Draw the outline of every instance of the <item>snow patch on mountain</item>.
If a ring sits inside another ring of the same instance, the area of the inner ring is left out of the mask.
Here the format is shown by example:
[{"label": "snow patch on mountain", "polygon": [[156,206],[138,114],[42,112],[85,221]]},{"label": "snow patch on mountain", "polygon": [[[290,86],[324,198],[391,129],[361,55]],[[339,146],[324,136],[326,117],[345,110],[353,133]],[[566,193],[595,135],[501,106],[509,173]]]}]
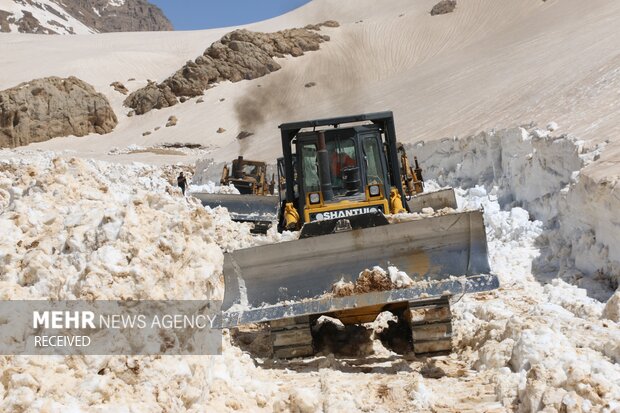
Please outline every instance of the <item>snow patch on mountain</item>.
[{"label": "snow patch on mountain", "polygon": [[5,32],[38,33],[36,34],[84,34],[95,33],[95,31],[84,24],[76,18],[72,16],[59,4],[51,0],[0,0],[0,31]]},{"label": "snow patch on mountain", "polygon": [[86,2],[79,0],[0,0],[0,32],[28,33],[41,34],[83,34],[104,32],[172,30],[172,26],[159,8],[145,0],[93,0]]}]

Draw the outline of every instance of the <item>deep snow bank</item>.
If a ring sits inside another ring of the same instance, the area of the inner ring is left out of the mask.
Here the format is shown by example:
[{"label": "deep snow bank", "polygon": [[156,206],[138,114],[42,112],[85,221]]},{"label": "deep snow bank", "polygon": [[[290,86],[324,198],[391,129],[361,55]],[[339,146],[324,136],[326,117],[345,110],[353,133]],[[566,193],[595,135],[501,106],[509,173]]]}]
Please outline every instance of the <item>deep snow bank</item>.
[{"label": "deep snow bank", "polygon": [[[262,237],[255,237],[250,232],[251,225],[233,222],[224,208],[205,209],[196,198],[182,196],[179,189],[169,184],[170,171],[143,164],[123,165],[97,161],[57,157],[52,153],[37,153],[0,161],[0,299],[217,299],[223,297],[222,272],[223,256],[222,252],[290,238],[291,234],[280,235],[274,230]],[[217,187],[223,192],[231,189]]]},{"label": "deep snow bank", "polygon": [[415,154],[423,167],[425,178],[435,179],[439,184],[468,188],[478,184],[495,193],[501,206],[505,208],[520,206],[528,210],[534,219],[541,219],[547,229],[538,241],[546,245],[543,255],[536,261],[534,271],[540,274],[557,274],[585,286],[594,278],[604,281],[615,290],[620,279],[620,222],[615,212],[620,210],[620,192],[615,181],[597,183],[578,172],[597,158],[604,145],[597,147],[587,147],[584,142],[565,135],[553,138],[548,131],[520,127],[483,133],[461,139],[453,138],[430,142],[419,142],[408,147],[411,153]]},{"label": "deep snow bank", "polygon": [[467,190],[456,188],[459,203],[465,207],[483,207],[489,247],[489,259],[492,271],[500,277],[501,285],[500,290],[481,295],[467,295],[453,304],[454,328],[462,358],[468,360],[473,369],[491,374],[497,398],[508,408],[517,411],[600,411],[613,412],[620,408],[620,364],[620,327],[612,321],[617,299],[610,300],[607,306],[587,296],[586,291],[556,278],[544,286],[535,280],[531,272],[532,261],[538,256],[537,239],[546,231],[541,221],[531,221],[527,211],[519,207],[501,211],[496,189],[490,194],[480,185]]},{"label": "deep snow bank", "polygon": [[[250,234],[250,225],[232,222],[224,209],[204,209],[198,201],[183,195],[166,180],[167,170],[142,164],[124,165],[95,161],[57,157],[52,153],[20,152],[0,162],[0,300],[30,299],[221,299],[223,292],[222,271],[223,251],[281,240],[281,235],[272,233],[257,240]],[[0,371],[6,379],[0,385],[0,411],[90,412],[109,411],[195,411],[256,408],[278,399],[275,385],[268,380],[258,378],[252,359],[226,342],[224,356],[160,357],[103,356],[39,357],[0,356]],[[237,400],[237,394],[245,394],[244,400]]]},{"label": "deep snow bank", "polygon": [[119,165],[100,162],[58,158],[45,154],[26,160],[0,161],[0,231],[3,235],[0,245],[0,263],[1,283],[5,286],[0,293],[3,299],[47,298],[58,299],[202,299],[223,296],[220,279],[223,256],[217,241],[223,231],[235,231],[231,226],[216,227],[217,215],[204,210],[198,202],[184,197],[164,179],[162,171],[147,165]]}]

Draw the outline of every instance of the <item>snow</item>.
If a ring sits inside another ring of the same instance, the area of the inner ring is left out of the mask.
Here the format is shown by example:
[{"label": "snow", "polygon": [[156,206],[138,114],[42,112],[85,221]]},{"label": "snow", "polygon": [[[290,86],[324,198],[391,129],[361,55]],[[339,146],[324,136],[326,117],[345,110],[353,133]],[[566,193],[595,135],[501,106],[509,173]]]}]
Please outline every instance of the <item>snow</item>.
[{"label": "snow", "polygon": [[[457,374],[434,379],[419,373],[426,368],[420,359],[403,359],[377,341],[371,346],[379,358],[365,360],[373,374],[343,372],[353,367],[328,355],[309,360],[322,366],[318,369],[291,364],[284,370],[267,369],[231,343],[225,334],[223,356],[199,357],[81,357],[63,358],[11,357],[9,363],[21,370],[5,386],[0,408],[7,411],[23,405],[35,410],[44,405],[62,410],[107,409],[121,410],[174,410],[181,405],[190,410],[221,409],[295,411],[315,411],[325,406],[355,411],[367,406],[414,410],[433,409],[445,403],[465,407],[473,394],[479,394],[478,403],[509,408],[517,400],[530,410],[577,407],[612,412],[620,395],[620,330],[612,315],[619,299],[611,299],[607,305],[587,297],[585,290],[557,279],[543,286],[532,273],[532,262],[540,253],[536,241],[545,230],[541,221],[531,221],[527,210],[517,207],[503,211],[498,200],[499,189],[475,186],[456,190],[461,208],[483,207],[492,269],[501,278],[501,289],[481,296],[465,295],[453,304],[456,354],[438,361],[447,372],[465,369],[467,381]],[[144,164],[122,165],[39,152],[0,161],[0,186],[3,204],[0,221],[4,236],[0,240],[0,296],[25,299],[128,298],[216,298],[222,296],[222,251],[292,239],[298,234],[250,235],[248,225],[233,222],[225,211],[205,209],[192,197],[185,197],[165,179],[162,169]],[[394,316],[385,311],[370,326],[379,332],[385,330]],[[394,267],[385,272],[394,282],[406,285],[409,277]],[[128,373],[127,366],[139,366],[140,374]],[[428,188],[441,186],[429,181]]]},{"label": "snow", "polygon": [[556,131],[558,128],[558,124],[555,122],[551,122],[547,124],[547,130],[551,132]]},{"label": "snow", "polygon": [[190,184],[189,189],[189,193],[203,193],[226,194],[241,194],[238,190],[233,184],[218,186],[213,181],[209,181],[205,184],[199,185]]},{"label": "snow", "polygon": [[399,271],[397,267],[393,266],[388,266],[388,272],[391,282],[398,288],[406,288],[414,284],[413,280],[403,271]]},{"label": "snow", "polygon": [[111,149],[108,153],[108,154],[112,155],[117,154],[123,154],[130,153],[136,151],[143,151],[147,149],[148,148],[135,144],[131,144],[126,147],[121,149],[122,148],[115,147]]},{"label": "snow", "polygon": [[313,327],[313,329],[318,329],[322,324],[326,323],[330,323],[334,325],[339,329],[344,329],[345,327],[343,323],[338,319],[323,315],[317,319],[316,323]]},{"label": "snow", "polygon": [[603,311],[602,316],[604,318],[615,322],[620,324],[620,291],[617,291],[607,302]]},{"label": "snow", "polygon": [[388,328],[390,320],[391,321],[395,322],[399,319],[395,315],[388,311],[383,312],[379,313],[375,320],[371,323],[368,323],[368,326],[374,331],[378,333]]},{"label": "snow", "polygon": [[[460,139],[417,143],[407,148],[417,156],[421,165],[425,165],[424,175],[427,179],[436,180],[439,186],[469,187],[476,197],[488,192],[490,199],[497,200],[498,206],[484,206],[504,210],[501,214],[523,214],[525,209],[545,227],[545,232],[541,233],[538,242],[543,246],[540,257],[536,259],[534,271],[541,276],[545,274],[551,278],[557,276],[588,289],[594,297],[606,301],[610,294],[610,287],[616,286],[620,280],[620,246],[617,241],[620,225],[612,214],[620,205],[620,193],[611,189],[618,183],[619,177],[609,176],[602,180],[596,180],[586,173],[609,148],[602,144],[587,144],[571,135],[536,137],[536,129],[511,128],[480,133]],[[477,207],[480,201],[470,200],[459,204],[465,207]],[[512,237],[521,238],[524,234],[508,229]],[[525,227],[522,231],[529,231],[533,228]],[[501,222],[511,222],[502,217]],[[503,234],[507,229],[498,228]]]},{"label": "snow", "polygon": [[417,409],[429,409],[433,405],[432,400],[432,393],[428,390],[424,384],[424,381],[419,379],[415,385],[414,389],[409,396],[412,401],[413,406]]},{"label": "snow", "polygon": [[[482,346],[476,344],[480,358],[476,363],[480,369],[500,369],[507,365],[513,373],[520,375],[518,392],[525,409],[540,410],[547,404],[557,409],[571,400],[587,405],[596,402],[599,396],[594,396],[588,391],[599,386],[610,389],[606,396],[610,402],[617,398],[620,389],[610,384],[620,379],[620,367],[616,363],[618,355],[617,345],[612,344],[620,338],[620,330],[615,325],[608,329],[599,321],[603,304],[586,296],[586,291],[557,279],[542,287],[531,274],[531,259],[537,255],[536,240],[543,230],[540,222],[530,222],[526,211],[521,210],[516,214],[494,208],[488,194],[486,199],[468,200],[484,204],[492,270],[500,275],[505,293],[500,300],[486,301],[483,308],[467,295],[459,305],[464,306],[463,313],[468,323],[477,325],[477,336],[484,337]],[[522,298],[513,297],[519,302],[512,302],[513,289],[521,290]],[[476,197],[482,196],[482,191],[475,187]],[[570,395],[565,401],[562,395]]]},{"label": "snow", "polygon": [[[4,176],[2,188],[12,200],[0,219],[0,227],[14,230],[0,249],[3,259],[0,266],[6,279],[15,281],[23,287],[20,294],[24,297],[34,298],[43,296],[57,299],[131,297],[185,297],[193,295],[203,297],[222,293],[214,263],[223,260],[219,248],[206,241],[212,220],[198,202],[170,195],[172,188],[161,176],[153,175],[153,168],[145,165],[116,166],[73,159],[69,160],[40,156],[30,165],[13,165],[13,177]],[[148,274],[166,274],[172,272],[184,277],[182,281],[169,285],[165,279],[148,279]],[[193,234],[194,239],[180,240],[179,225]],[[173,262],[190,256],[194,258],[180,267]],[[158,220],[145,227],[146,231],[139,231],[149,220]],[[136,250],[134,245],[144,245],[142,249]],[[55,294],[50,296],[50,288],[54,288]],[[190,201],[192,209],[184,207]]]},{"label": "snow", "polygon": [[538,129],[534,129],[532,133],[536,138],[544,138],[548,136],[549,136],[549,131],[540,129],[536,128]]},{"label": "snow", "polygon": [[[312,413],[318,411],[321,405],[319,391],[312,389],[300,388],[294,390],[289,397],[289,406],[281,411],[289,411],[303,413]],[[276,412],[280,411],[277,407],[273,410]]]}]

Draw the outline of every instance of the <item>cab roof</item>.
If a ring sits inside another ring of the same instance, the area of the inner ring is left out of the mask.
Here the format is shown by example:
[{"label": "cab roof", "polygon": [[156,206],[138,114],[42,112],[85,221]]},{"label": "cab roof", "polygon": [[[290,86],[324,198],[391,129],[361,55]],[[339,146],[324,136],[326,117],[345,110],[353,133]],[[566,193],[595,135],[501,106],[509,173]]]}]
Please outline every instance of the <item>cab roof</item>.
[{"label": "cab roof", "polygon": [[319,119],[295,122],[284,123],[278,126],[283,131],[298,131],[303,128],[308,128],[324,126],[337,126],[341,124],[369,121],[383,120],[394,117],[392,111],[385,111],[383,112],[379,112],[363,114],[345,116]]}]

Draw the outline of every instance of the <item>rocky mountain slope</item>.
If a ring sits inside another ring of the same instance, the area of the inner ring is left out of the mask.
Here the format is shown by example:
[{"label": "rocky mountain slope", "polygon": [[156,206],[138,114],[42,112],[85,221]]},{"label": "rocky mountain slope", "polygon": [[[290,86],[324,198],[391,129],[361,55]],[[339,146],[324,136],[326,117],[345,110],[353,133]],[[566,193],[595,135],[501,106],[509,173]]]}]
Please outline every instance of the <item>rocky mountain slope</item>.
[{"label": "rocky mountain slope", "polygon": [[103,32],[160,31],[173,30],[172,25],[159,8],[145,0],[0,0],[0,32],[13,32],[43,34],[81,34]]}]

